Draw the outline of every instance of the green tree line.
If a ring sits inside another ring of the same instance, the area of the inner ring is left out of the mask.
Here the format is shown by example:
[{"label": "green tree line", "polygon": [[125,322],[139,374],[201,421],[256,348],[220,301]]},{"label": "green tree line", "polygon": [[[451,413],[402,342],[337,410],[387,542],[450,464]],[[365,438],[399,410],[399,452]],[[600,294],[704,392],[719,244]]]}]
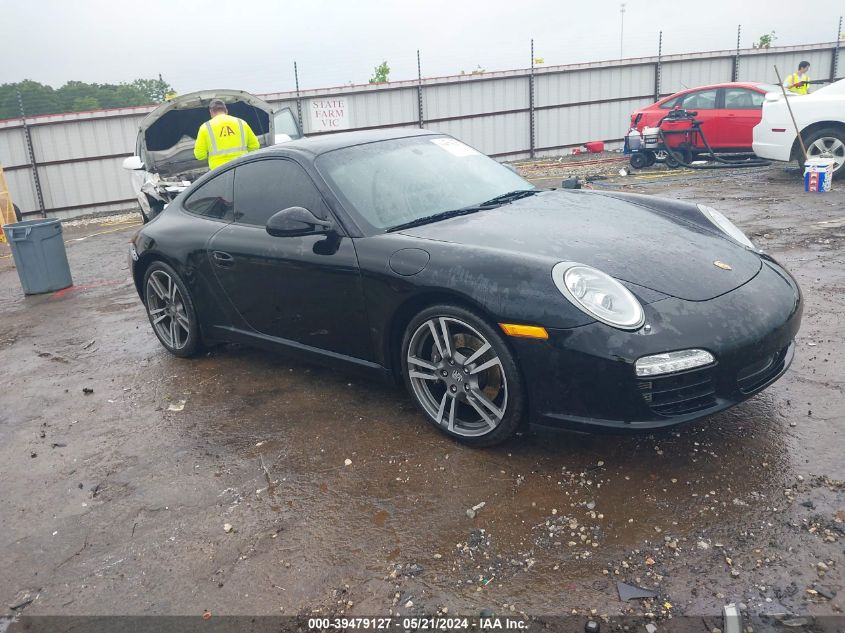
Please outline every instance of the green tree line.
[{"label": "green tree line", "polygon": [[164,101],[166,96],[174,92],[172,87],[159,76],[157,79],[137,79],[129,83],[111,84],[88,83],[77,81],[69,81],[58,89],[30,80],[25,80],[15,83],[0,84],[0,119],[15,118],[20,116],[20,111],[17,94],[20,93],[26,115],[33,115],[83,111],[104,108],[111,108],[160,103]]}]

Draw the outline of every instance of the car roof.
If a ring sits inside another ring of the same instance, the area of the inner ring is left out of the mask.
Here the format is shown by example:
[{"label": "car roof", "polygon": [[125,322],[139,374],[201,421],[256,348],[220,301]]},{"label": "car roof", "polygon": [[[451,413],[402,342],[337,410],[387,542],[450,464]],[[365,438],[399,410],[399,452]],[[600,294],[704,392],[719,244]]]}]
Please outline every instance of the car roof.
[{"label": "car roof", "polygon": [[759,89],[763,87],[768,87],[774,84],[763,82],[755,81],[757,82],[728,82],[705,85],[688,88],[678,91],[659,100],[658,103],[677,96],[691,92],[710,89],[727,88],[755,88]]},{"label": "car roof", "polygon": [[264,155],[287,153],[291,151],[308,154],[315,156],[331,151],[348,147],[382,141],[404,138],[425,136],[440,134],[433,131],[414,128],[398,128],[388,129],[376,129],[324,134],[307,137],[271,146],[257,152]]}]

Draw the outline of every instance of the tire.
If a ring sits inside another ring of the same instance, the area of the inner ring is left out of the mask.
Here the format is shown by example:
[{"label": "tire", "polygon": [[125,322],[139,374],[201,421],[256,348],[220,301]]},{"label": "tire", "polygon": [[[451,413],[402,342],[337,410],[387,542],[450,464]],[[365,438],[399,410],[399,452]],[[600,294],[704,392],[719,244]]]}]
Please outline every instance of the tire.
[{"label": "tire", "polygon": [[680,162],[671,154],[667,154],[665,161],[666,166],[673,169],[680,167]]},{"label": "tire", "polygon": [[643,153],[638,151],[631,154],[630,160],[630,164],[632,168],[637,169],[642,169],[648,165],[648,160],[647,156]]},{"label": "tire", "polygon": [[164,205],[163,203],[149,196],[146,196],[148,207],[148,211],[145,210],[142,204],[141,206],[141,213],[144,225],[156,217],[163,211]]},{"label": "tire", "polygon": [[173,268],[162,261],[154,261],[146,270],[143,284],[145,308],[154,332],[164,347],[171,353],[179,357],[190,357],[201,351],[202,344],[199,324],[194,306],[187,287]]},{"label": "tire", "polygon": [[647,151],[643,153],[646,155],[647,163],[645,164],[649,167],[653,166],[657,161],[657,157],[653,151]]},{"label": "tire", "polygon": [[406,388],[430,422],[447,435],[469,446],[486,447],[503,442],[515,433],[524,419],[526,401],[521,376],[515,360],[502,334],[474,311],[452,305],[436,305],[421,311],[408,325],[404,334],[401,349],[401,367]]},{"label": "tire", "polygon": [[[816,157],[821,155],[825,149],[833,155],[835,161],[834,170],[835,175],[840,176],[845,173],[845,131],[836,127],[818,129],[805,139],[804,142],[809,157]],[[799,165],[803,171],[804,167],[804,163],[803,159],[799,158]]]},{"label": "tire", "polygon": [[13,207],[14,213],[16,220],[16,222],[21,222],[22,220],[22,214],[19,207],[15,204],[13,202]]}]

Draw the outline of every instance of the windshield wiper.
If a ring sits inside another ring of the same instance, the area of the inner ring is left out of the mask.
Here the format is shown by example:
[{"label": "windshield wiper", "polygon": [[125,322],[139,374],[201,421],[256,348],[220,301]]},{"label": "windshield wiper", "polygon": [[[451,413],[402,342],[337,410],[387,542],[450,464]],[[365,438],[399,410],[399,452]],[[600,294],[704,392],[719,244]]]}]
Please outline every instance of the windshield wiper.
[{"label": "windshield wiper", "polygon": [[502,194],[482,203],[478,206],[483,206],[500,203],[508,203],[526,197],[532,196],[538,193],[538,189],[533,189],[529,190],[515,190]]},{"label": "windshield wiper", "polygon": [[479,211],[494,208],[501,203],[485,204],[480,205],[475,205],[452,210],[446,211],[416,219],[405,223],[388,228],[385,232],[393,232],[427,224],[454,217],[470,214]]},{"label": "windshield wiper", "polygon": [[515,190],[495,197],[479,204],[442,212],[420,218],[398,225],[386,229],[386,232],[392,232],[423,225],[454,217],[456,217],[494,208],[521,198],[537,194],[539,190]]}]

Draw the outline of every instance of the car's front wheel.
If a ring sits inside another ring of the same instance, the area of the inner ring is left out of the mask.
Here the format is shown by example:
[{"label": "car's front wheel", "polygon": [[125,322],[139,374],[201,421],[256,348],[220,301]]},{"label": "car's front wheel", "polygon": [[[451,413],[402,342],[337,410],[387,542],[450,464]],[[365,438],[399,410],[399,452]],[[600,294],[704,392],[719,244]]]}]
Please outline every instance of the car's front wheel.
[{"label": "car's front wheel", "polygon": [[443,432],[467,444],[475,446],[490,446],[504,441],[516,431],[523,419],[525,400],[521,377],[514,358],[501,334],[476,313],[457,306],[439,305],[424,310],[413,319],[406,329],[402,346],[402,371],[407,388],[428,419]]},{"label": "car's front wheel", "polygon": [[147,268],[144,278],[145,305],[150,322],[156,335],[164,347],[173,354],[180,357],[189,357],[201,350],[201,339],[196,312],[187,287],[173,268],[164,262],[155,261]]}]

